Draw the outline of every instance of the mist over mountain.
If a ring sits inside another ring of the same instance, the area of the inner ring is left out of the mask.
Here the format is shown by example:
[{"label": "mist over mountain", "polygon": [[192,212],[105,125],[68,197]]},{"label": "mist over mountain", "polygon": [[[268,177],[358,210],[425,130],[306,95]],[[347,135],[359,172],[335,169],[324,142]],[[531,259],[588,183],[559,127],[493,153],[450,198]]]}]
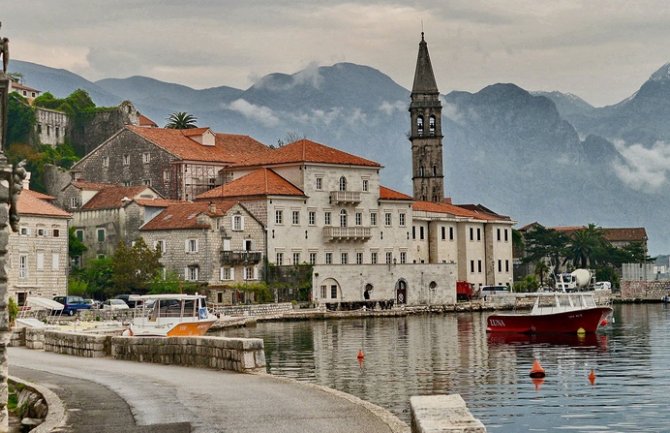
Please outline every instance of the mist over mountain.
[{"label": "mist over mountain", "polygon": [[[451,196],[455,203],[481,203],[524,224],[535,221],[548,225],[578,225],[592,223],[609,227],[642,226],[647,228],[651,254],[669,251],[670,233],[664,229],[670,204],[662,192],[667,188],[670,163],[670,113],[670,84],[669,65],[664,65],[631,97],[613,106],[596,108],[574,95],[557,92],[529,92],[513,84],[493,84],[475,93],[455,91],[443,96],[443,134],[446,196]],[[208,126],[217,131],[250,135],[270,146],[289,136],[306,137],[379,162],[384,165],[381,181],[387,186],[407,193],[411,192],[411,153],[407,133],[409,129],[409,91],[378,70],[345,62],[323,67],[311,66],[294,74],[269,74],[247,89],[237,89],[225,86],[200,90],[144,77],[101,80],[93,83],[72,73],[13,60],[12,71],[24,73],[24,84],[63,97],[79,87],[87,90],[98,105],[113,105],[127,99],[133,101],[140,111],[162,126],[171,112],[186,111],[197,116],[199,126]]]}]

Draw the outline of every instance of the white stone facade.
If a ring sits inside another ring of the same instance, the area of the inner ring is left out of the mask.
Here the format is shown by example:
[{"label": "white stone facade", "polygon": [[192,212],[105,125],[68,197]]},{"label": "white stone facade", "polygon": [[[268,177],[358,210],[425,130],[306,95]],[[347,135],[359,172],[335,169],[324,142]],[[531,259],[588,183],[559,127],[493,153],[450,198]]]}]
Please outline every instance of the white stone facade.
[{"label": "white stone facade", "polygon": [[66,129],[68,125],[69,121],[67,114],[60,111],[39,107],[35,107],[37,122],[36,126],[38,139],[41,144],[47,144],[53,147],[63,144],[65,141]]}]

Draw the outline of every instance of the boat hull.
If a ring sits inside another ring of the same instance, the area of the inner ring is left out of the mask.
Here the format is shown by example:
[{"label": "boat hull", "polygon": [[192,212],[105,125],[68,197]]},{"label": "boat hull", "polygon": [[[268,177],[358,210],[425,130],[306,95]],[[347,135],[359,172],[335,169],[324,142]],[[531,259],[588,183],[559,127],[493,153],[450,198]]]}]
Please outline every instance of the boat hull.
[{"label": "boat hull", "polygon": [[130,335],[141,337],[155,336],[166,337],[203,336],[216,321],[216,319],[210,320],[184,321],[177,323],[172,326],[130,325]]},{"label": "boat hull", "polygon": [[582,332],[591,333],[596,332],[602,320],[613,311],[610,307],[595,307],[584,309],[546,314],[492,314],[487,319],[487,332],[504,332],[529,334],[552,333],[575,333]]}]

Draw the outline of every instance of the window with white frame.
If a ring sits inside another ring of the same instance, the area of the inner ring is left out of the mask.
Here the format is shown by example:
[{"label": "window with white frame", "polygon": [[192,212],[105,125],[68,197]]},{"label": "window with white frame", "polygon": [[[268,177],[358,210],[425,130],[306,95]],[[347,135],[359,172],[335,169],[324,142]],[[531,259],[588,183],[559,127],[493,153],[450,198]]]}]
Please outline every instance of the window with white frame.
[{"label": "window with white frame", "polygon": [[347,227],[347,212],[345,209],[341,209],[340,214],[340,227]]},{"label": "window with white frame", "polygon": [[348,253],[344,252],[342,252],[341,255],[341,264],[345,265],[348,264]]},{"label": "window with white frame", "polygon": [[103,168],[108,168],[109,166],[109,160],[108,156],[103,156],[102,159],[102,164]]},{"label": "window with white frame", "polygon": [[21,226],[19,232],[20,235],[23,236],[29,236],[30,232],[30,229],[26,226]]},{"label": "window with white frame", "polygon": [[326,252],[325,255],[325,264],[332,264],[332,252]]},{"label": "window with white frame", "polygon": [[391,226],[392,224],[392,215],[390,212],[386,212],[385,215],[385,225],[387,226]]},{"label": "window with white frame", "polygon": [[401,251],[400,254],[400,262],[401,264],[405,264],[407,261],[407,253],[405,251]]},{"label": "window with white frame", "polygon": [[99,228],[96,230],[97,240],[99,242],[104,242],[106,239],[106,233],[104,228]]},{"label": "window with white frame", "polygon": [[399,226],[401,227],[405,227],[406,221],[406,214],[404,213],[400,213],[399,216]]},{"label": "window with white frame", "polygon": [[370,225],[372,226],[376,226],[377,224],[377,213],[375,212],[371,212],[370,215]]},{"label": "window with white frame", "polygon": [[315,265],[317,260],[317,253],[315,252],[310,252],[309,255],[309,262],[311,265]]},{"label": "window with white frame", "polygon": [[40,237],[45,237],[46,233],[46,230],[43,228],[38,228],[37,231],[37,236]]},{"label": "window with white frame", "polygon": [[386,252],[385,255],[385,263],[387,264],[391,264],[392,262],[392,252]]},{"label": "window with white frame", "polygon": [[326,299],[327,297],[327,287],[326,285],[322,285],[321,288],[321,297],[322,299]]},{"label": "window with white frame", "polygon": [[326,211],[324,214],[324,225],[331,225],[331,213],[330,211]]},{"label": "window with white frame", "polygon": [[316,180],[315,185],[315,189],[317,190],[321,190],[322,188],[322,183],[323,179],[321,177],[317,177]]},{"label": "window with white frame", "polygon": [[157,240],[153,242],[154,251],[155,250],[160,251],[163,255],[166,251],[166,242],[163,240]]},{"label": "window with white frame", "polygon": [[170,180],[170,170],[168,169],[164,169],[163,172],[163,181],[165,182],[169,182]]},{"label": "window with white frame", "polygon": [[75,208],[78,207],[78,202],[77,197],[71,197],[70,200],[70,206],[71,208]]},{"label": "window with white frame", "polygon": [[220,280],[225,281],[233,280],[234,274],[234,270],[230,267],[221,267],[220,270]]},{"label": "window with white frame", "polygon": [[28,259],[27,255],[20,255],[19,258],[19,278],[24,279],[28,277]]},{"label": "window with white frame", "polygon": [[369,180],[367,179],[363,179],[362,182],[362,191],[364,192],[368,192],[369,190]]},{"label": "window with white frame", "polygon": [[232,230],[235,231],[243,231],[244,229],[244,219],[242,215],[233,215],[232,226]]},{"label": "window with white frame", "polygon": [[293,260],[293,264],[299,264],[300,262],[300,252],[293,252],[292,256]]},{"label": "window with white frame", "polygon": [[279,225],[283,224],[283,210],[276,210],[275,213],[275,224]]},{"label": "window with white frame", "polygon": [[371,264],[377,264],[378,260],[378,253],[376,252],[371,252]]},{"label": "window with white frame", "polygon": [[151,179],[143,179],[143,185],[147,186],[151,186],[152,182],[151,183]]},{"label": "window with white frame", "polygon": [[198,281],[199,275],[199,268],[197,265],[193,265],[186,268],[186,277],[185,279],[189,281]]},{"label": "window with white frame", "polygon": [[282,252],[278,252],[277,254],[276,252],[276,260],[275,264],[278,266],[282,266],[283,264],[283,254]]},{"label": "window with white frame", "polygon": [[339,180],[339,191],[346,191],[347,189],[347,181],[346,177],[342,176]]},{"label": "window with white frame", "polygon": [[244,270],[244,280],[254,280],[255,278],[255,268],[252,266],[248,266],[243,268]]},{"label": "window with white frame", "polygon": [[292,224],[295,225],[299,225],[300,223],[300,213],[298,210],[294,210],[293,212],[292,210]]},{"label": "window with white frame", "polygon": [[146,164],[150,163],[151,159],[151,156],[149,152],[144,152],[142,156],[143,160],[143,163]]},{"label": "window with white frame", "polygon": [[357,252],[356,255],[356,264],[363,264],[363,253],[361,252]]},{"label": "window with white frame", "polygon": [[316,224],[316,212],[314,211],[309,211],[308,214],[308,222],[310,226],[312,226]]},{"label": "window with white frame", "polygon": [[252,251],[252,240],[250,239],[246,239],[244,240],[243,241],[243,250],[246,251]]},{"label": "window with white frame", "polygon": [[356,212],[355,215],[355,223],[357,226],[361,226],[362,224],[362,213],[360,212]]},{"label": "window with white frame", "polygon": [[185,252],[190,253],[197,253],[198,251],[198,239],[187,239],[185,242]]},{"label": "window with white frame", "polygon": [[124,154],[122,158],[124,167],[125,166],[129,166],[130,164],[130,155],[126,154]]}]

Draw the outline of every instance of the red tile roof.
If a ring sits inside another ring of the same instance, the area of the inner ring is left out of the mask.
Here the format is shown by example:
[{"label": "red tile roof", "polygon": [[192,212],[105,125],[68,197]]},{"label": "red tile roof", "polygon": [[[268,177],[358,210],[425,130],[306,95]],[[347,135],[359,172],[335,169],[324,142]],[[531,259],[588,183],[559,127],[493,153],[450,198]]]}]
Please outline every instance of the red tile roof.
[{"label": "red tile roof", "polygon": [[140,230],[146,231],[161,230],[194,229],[206,229],[210,228],[209,224],[203,224],[198,222],[197,215],[204,214],[211,216],[223,216],[238,201],[232,200],[226,201],[218,201],[212,204],[215,207],[214,212],[210,212],[210,202],[183,202],[170,205],[150,221],[143,225]]},{"label": "red tile roof", "polygon": [[377,163],[310,140],[302,139],[262,154],[251,155],[245,160],[237,163],[235,166],[256,166],[295,163],[304,162],[375,167],[382,167]]},{"label": "red tile roof", "polygon": [[155,128],[159,126],[154,122],[154,121],[147,117],[141,114],[140,113],[138,117],[139,125],[139,126],[144,127],[151,127]]},{"label": "red tile roof", "polygon": [[70,218],[71,214],[43,200],[44,194],[24,189],[20,194],[17,203],[17,210],[19,215],[43,216],[59,218]]},{"label": "red tile roof", "polygon": [[182,203],[184,201],[159,198],[151,199],[143,198],[139,198],[134,200],[138,205],[146,207],[162,207],[164,208],[174,204]]},{"label": "red tile roof", "polygon": [[133,186],[129,187],[117,186],[111,186],[101,190],[86,203],[81,208],[81,210],[90,210],[111,209],[120,208],[128,204],[122,200],[125,198],[132,199],[150,187],[146,186]]},{"label": "red tile roof", "polygon": [[77,181],[72,181],[69,185],[65,185],[67,186],[71,185],[79,189],[86,190],[90,190],[99,191],[108,188],[113,187],[118,185],[110,183],[93,182],[89,182],[84,180],[75,180]]},{"label": "red tile roof", "polygon": [[197,196],[197,200],[216,198],[247,197],[254,196],[282,195],[283,196],[304,196],[304,192],[294,185],[270,169],[265,168],[261,168],[239,178]]},{"label": "red tile roof", "polygon": [[247,135],[223,134],[215,134],[215,146],[204,145],[191,138],[204,133],[210,128],[197,128],[184,130],[160,128],[150,128],[128,125],[127,129],[183,160],[225,163],[236,163],[249,154],[262,154],[270,149],[263,144]]},{"label": "red tile roof", "polygon": [[417,201],[413,203],[413,211],[420,211],[449,214],[457,217],[477,219],[487,221],[511,221],[509,217],[500,215],[493,213],[485,212],[480,209],[476,210],[469,209],[463,206],[455,205],[445,202],[438,203],[423,201]]},{"label": "red tile roof", "polygon": [[[641,227],[636,227],[632,228],[601,228],[605,239],[610,242],[643,242],[648,239],[645,228]],[[563,233],[569,235],[577,231],[586,229],[586,226],[559,226],[549,228]]]},{"label": "red tile roof", "polygon": [[379,197],[382,200],[408,200],[412,201],[413,199],[412,197],[383,186],[380,186]]}]

